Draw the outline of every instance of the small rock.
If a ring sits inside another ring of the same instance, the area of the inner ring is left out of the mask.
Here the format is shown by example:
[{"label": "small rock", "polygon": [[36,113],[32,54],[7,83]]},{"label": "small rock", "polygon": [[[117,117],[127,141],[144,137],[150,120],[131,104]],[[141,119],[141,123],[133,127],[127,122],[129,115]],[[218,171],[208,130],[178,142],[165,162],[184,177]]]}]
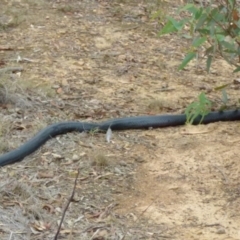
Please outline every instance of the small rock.
[{"label": "small rock", "polygon": [[119,165],[122,166],[127,166],[127,163],[126,162],[122,160],[122,161],[119,162]]},{"label": "small rock", "polygon": [[142,158],[143,157],[137,156],[137,158],[136,156],[134,160],[139,163],[142,163],[146,161]]},{"label": "small rock", "polygon": [[226,232],[224,228],[222,227],[220,228],[218,228],[216,232],[218,234],[225,234]]},{"label": "small rock", "polygon": [[73,161],[78,161],[80,159],[78,155],[76,154],[74,154],[72,158]]},{"label": "small rock", "polygon": [[57,160],[63,159],[63,156],[55,153],[52,153],[52,156]]}]

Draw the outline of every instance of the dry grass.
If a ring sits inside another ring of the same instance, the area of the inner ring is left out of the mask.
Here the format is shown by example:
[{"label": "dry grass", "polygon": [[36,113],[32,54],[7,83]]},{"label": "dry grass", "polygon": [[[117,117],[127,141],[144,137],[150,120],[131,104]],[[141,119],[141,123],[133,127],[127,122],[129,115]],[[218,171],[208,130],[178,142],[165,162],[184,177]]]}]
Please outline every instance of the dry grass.
[{"label": "dry grass", "polygon": [[[237,187],[239,175],[238,171],[237,148],[230,141],[231,152],[220,142],[238,134],[233,124],[226,124],[217,133],[189,135],[184,127],[145,131],[135,131],[113,132],[110,144],[106,140],[106,136],[94,130],[87,134],[71,133],[60,136],[49,141],[37,151],[20,163],[0,168],[0,225],[1,239],[20,240],[53,239],[57,230],[66,205],[72,192],[76,174],[80,170],[74,197],[66,213],[60,233],[59,239],[119,239],[131,240],[144,239],[191,239],[195,238],[212,239],[235,237],[234,229],[238,229],[239,217],[230,218],[239,206],[237,200],[223,207],[226,193],[219,190],[222,176],[230,182],[235,180]],[[1,27],[1,46],[9,46],[10,49],[0,51],[0,60],[1,68],[16,66],[23,68],[21,72],[0,72],[0,134],[1,140],[0,151],[4,152],[19,146],[48,124],[68,120],[94,122],[125,116],[152,114],[169,111],[173,112],[182,111],[188,102],[194,101],[199,91],[198,83],[202,81],[216,85],[232,76],[227,68],[221,62],[216,68],[215,74],[198,73],[193,65],[181,73],[175,71],[183,56],[182,50],[189,44],[176,36],[167,36],[160,39],[156,38],[157,32],[166,11],[174,10],[179,1],[173,3],[158,0],[100,1],[91,0],[73,1],[22,0],[22,1],[5,0],[1,2],[0,15],[7,16],[5,30]],[[205,227],[206,223],[215,223],[217,219],[211,218],[209,212],[212,208],[224,222],[226,234],[218,234],[213,228]],[[161,7],[159,22],[150,19],[155,9]],[[236,99],[239,94],[231,88],[232,99]],[[212,100],[217,99],[217,94],[211,92]],[[212,206],[210,210],[201,207]],[[224,209],[222,216],[219,208]],[[225,190],[229,185],[225,182]],[[235,226],[226,225],[230,222]]]},{"label": "dry grass", "polygon": [[107,156],[101,153],[98,153],[92,156],[92,165],[95,166],[103,168],[109,165],[109,161]]},{"label": "dry grass", "polygon": [[69,5],[63,5],[65,6],[60,6],[58,7],[58,11],[62,12],[63,13],[69,13],[77,11],[76,10],[73,6]]},{"label": "dry grass", "polygon": [[148,104],[148,108],[147,109],[152,112],[161,112],[166,109],[169,108],[169,104],[170,105],[166,100],[162,100],[158,99],[157,100],[153,100]]}]

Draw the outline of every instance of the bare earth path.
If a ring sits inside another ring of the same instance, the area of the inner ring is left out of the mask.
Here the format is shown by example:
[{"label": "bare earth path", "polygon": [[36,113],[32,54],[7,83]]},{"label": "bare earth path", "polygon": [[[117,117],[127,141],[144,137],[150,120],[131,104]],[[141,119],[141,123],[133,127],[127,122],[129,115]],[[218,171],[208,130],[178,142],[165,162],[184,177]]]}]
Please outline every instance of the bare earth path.
[{"label": "bare earth path", "polygon": [[[110,143],[106,142],[106,135],[99,133],[81,134],[73,133],[64,135],[48,142],[39,150],[20,163],[0,169],[0,239],[53,239],[63,212],[72,190],[77,171],[80,167],[80,173],[74,199],[66,214],[59,239],[189,239],[212,239],[221,240],[240,239],[240,163],[239,158],[240,124],[228,122],[197,126],[185,126],[152,130],[113,132]],[[39,130],[51,123],[65,120],[96,121],[127,116],[183,112],[187,105],[196,99],[201,90],[207,92],[216,109],[221,106],[221,94],[212,90],[216,87],[228,83],[232,83],[227,90],[230,106],[238,102],[239,86],[233,82],[239,78],[225,62],[219,59],[214,64],[210,75],[204,71],[204,61],[189,66],[182,72],[177,72],[177,67],[181,60],[188,45],[187,41],[176,36],[156,37],[161,25],[149,18],[154,9],[162,9],[163,13],[172,13],[180,3],[171,4],[155,0],[149,1],[91,0],[73,1],[21,0],[1,0],[0,13],[0,149],[2,153],[15,148],[27,140]],[[18,67],[20,71],[1,71],[10,67]]]}]

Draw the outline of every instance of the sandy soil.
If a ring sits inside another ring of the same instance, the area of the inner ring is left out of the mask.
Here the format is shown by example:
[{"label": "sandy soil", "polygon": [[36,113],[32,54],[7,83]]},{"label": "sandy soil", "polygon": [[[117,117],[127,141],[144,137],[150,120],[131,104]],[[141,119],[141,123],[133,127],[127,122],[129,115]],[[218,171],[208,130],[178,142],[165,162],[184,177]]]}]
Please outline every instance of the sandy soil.
[{"label": "sandy soil", "polygon": [[[239,181],[240,167],[239,158],[240,126],[238,122],[219,122],[207,125],[170,127],[162,129],[113,132],[110,144],[106,140],[106,136],[101,133],[79,134],[73,133],[58,137],[48,142],[38,151],[21,162],[1,169],[0,208],[0,239],[53,239],[55,235],[66,204],[72,192],[77,169],[81,169],[76,188],[74,199],[67,211],[60,233],[59,239],[211,239],[221,240],[240,239],[240,194]],[[173,36],[156,37],[161,24],[150,19],[151,13],[157,9],[162,9],[162,15],[174,12],[181,1],[172,4],[163,1],[85,0],[81,1],[11,0],[2,0],[0,12],[0,70],[12,67],[18,67],[20,71],[0,71],[0,129],[1,153],[6,152],[19,146],[48,124],[66,120],[92,121],[97,122],[107,119],[128,116],[161,114],[166,113],[172,114],[183,112],[188,104],[197,99],[198,93],[205,91],[213,102],[213,108],[217,109],[222,106],[221,93],[213,88],[229,83],[227,91],[229,97],[228,106],[234,108],[239,99],[239,86],[233,81],[239,78],[239,74],[233,74],[230,66],[221,59],[216,59],[210,73],[206,73],[204,59],[190,64],[184,71],[178,72],[177,68],[189,44],[184,38]]]}]

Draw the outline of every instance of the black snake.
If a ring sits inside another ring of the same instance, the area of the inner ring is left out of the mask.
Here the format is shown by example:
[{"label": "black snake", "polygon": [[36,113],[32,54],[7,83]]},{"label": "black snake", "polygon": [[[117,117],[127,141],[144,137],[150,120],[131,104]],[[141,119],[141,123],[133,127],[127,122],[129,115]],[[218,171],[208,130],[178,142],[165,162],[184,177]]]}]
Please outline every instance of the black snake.
[{"label": "black snake", "polygon": [[[88,132],[94,129],[98,129],[101,131],[106,131],[109,127],[113,130],[141,129],[154,128],[160,128],[174,126],[184,125],[186,121],[186,114],[177,114],[175,115],[168,115],[146,116],[130,117],[114,119],[98,123],[75,122],[71,121],[57,123],[49,126],[45,128],[38,133],[31,139],[18,148],[0,156],[0,166],[4,166],[6,165],[15,163],[20,161],[35,151],[44,144],[48,140],[62,134],[75,131],[80,132],[86,131]],[[201,123],[206,124],[219,121],[233,121],[240,120],[240,110],[231,110],[227,111],[218,111],[210,113],[204,117]],[[201,115],[194,120],[193,124],[198,124],[201,119]]]}]

